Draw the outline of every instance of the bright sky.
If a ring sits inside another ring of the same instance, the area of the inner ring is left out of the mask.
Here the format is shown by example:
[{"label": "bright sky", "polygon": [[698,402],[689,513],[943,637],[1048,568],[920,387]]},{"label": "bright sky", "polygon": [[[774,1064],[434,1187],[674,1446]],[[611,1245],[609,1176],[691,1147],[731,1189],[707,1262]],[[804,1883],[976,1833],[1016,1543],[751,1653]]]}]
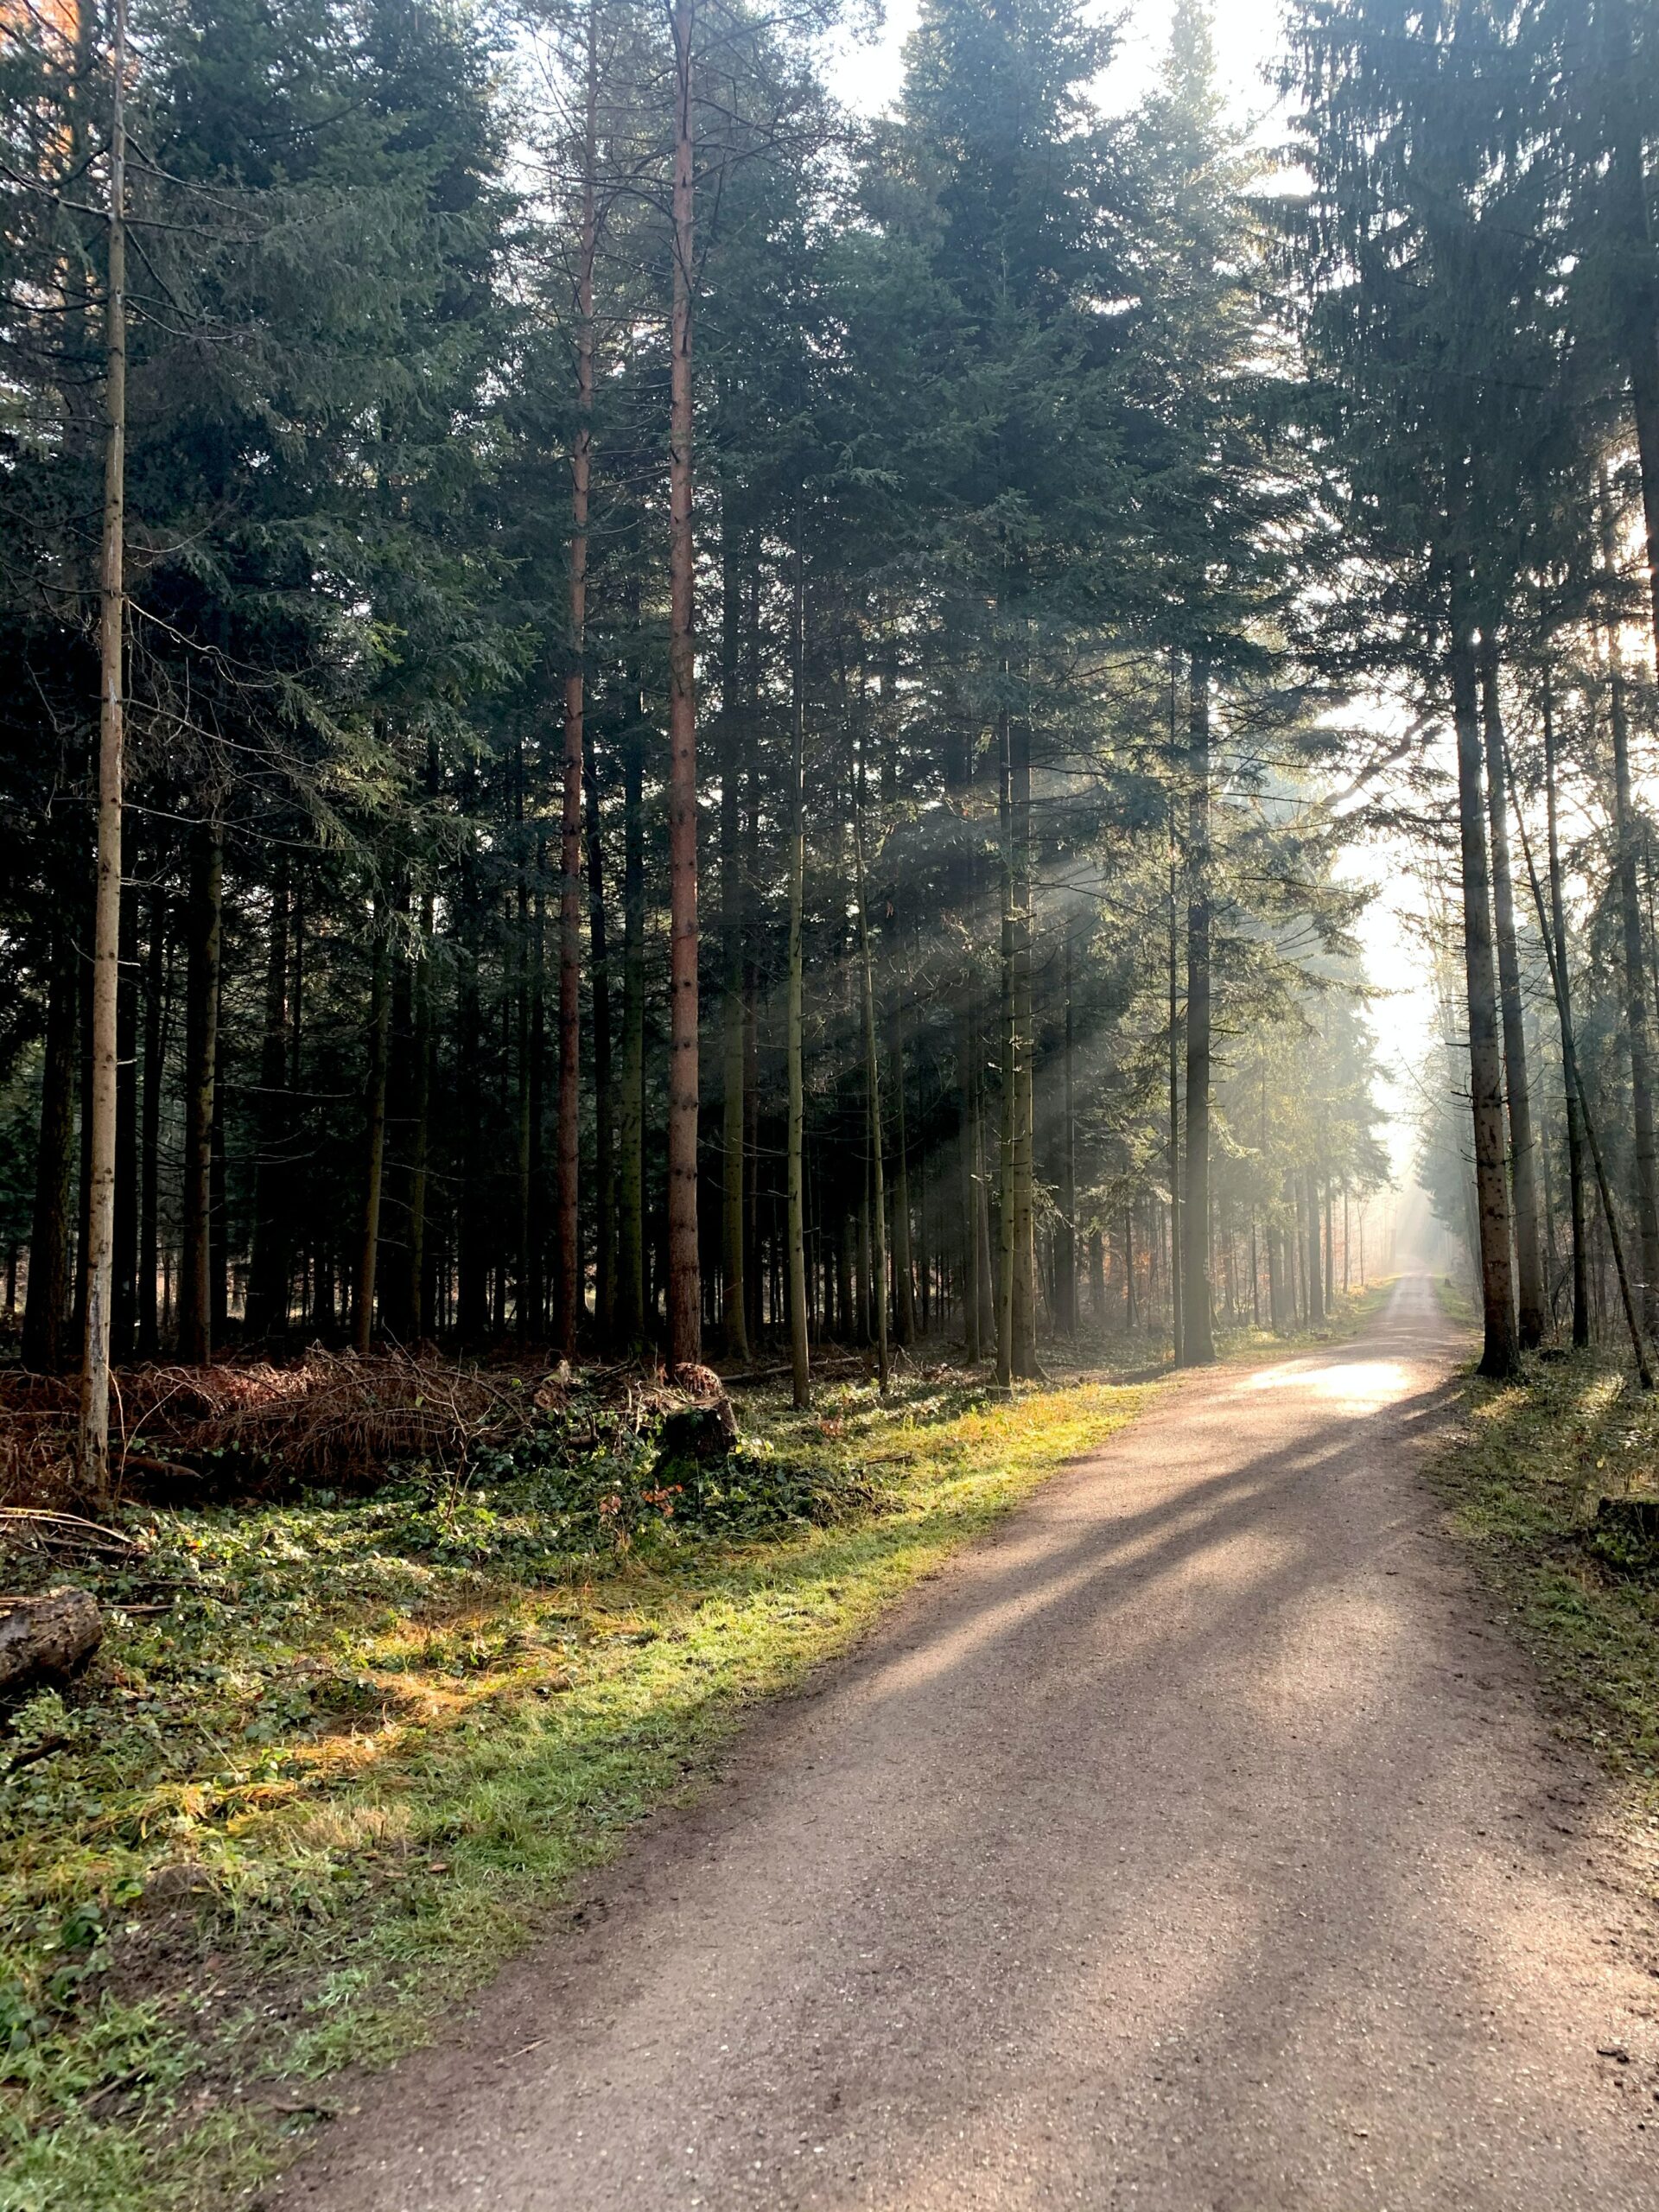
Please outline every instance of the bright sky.
[{"label": "bright sky", "polygon": [[1416,1126],[1422,1099],[1421,1077],[1432,1046],[1439,1041],[1440,1022],[1423,963],[1408,932],[1408,922],[1422,906],[1412,865],[1414,856],[1403,848],[1370,846],[1354,849],[1338,873],[1345,879],[1376,886],[1376,893],[1363,916],[1359,934],[1370,980],[1382,995],[1370,1013],[1385,1072],[1381,1101],[1389,1118],[1387,1137],[1397,1179],[1408,1181],[1416,1149]]},{"label": "bright sky", "polygon": [[[1418,901],[1410,855],[1399,850],[1360,848],[1351,855],[1342,873],[1350,880],[1377,885],[1360,932],[1371,982],[1382,994],[1371,1014],[1388,1076],[1382,1100],[1390,1118],[1388,1136],[1397,1176],[1406,1181],[1414,1152],[1419,1074],[1439,1029],[1433,1003],[1405,922]],[[1281,48],[1281,0],[1215,0],[1211,13],[1218,67],[1236,121],[1246,127],[1268,122],[1278,99],[1271,77]],[[902,45],[917,16],[917,0],[888,0],[885,28],[875,44],[844,49],[830,71],[832,87],[849,105],[873,114],[892,101],[900,84]],[[1127,111],[1154,85],[1168,39],[1172,0],[1129,0],[1122,10],[1122,33],[1118,54],[1100,89],[1103,105],[1113,111]]]},{"label": "bright sky", "polygon": [[[1213,8],[1215,42],[1220,73],[1240,121],[1255,120],[1273,105],[1274,95],[1262,73],[1276,57],[1280,41],[1281,0],[1217,0]],[[846,51],[830,74],[835,90],[849,105],[874,113],[890,102],[898,88],[902,45],[918,15],[916,0],[887,0],[885,29],[876,43]],[[1154,80],[1168,38],[1169,0],[1130,0],[1122,8],[1122,32],[1118,54],[1102,88],[1103,104],[1112,111],[1129,108]]]}]

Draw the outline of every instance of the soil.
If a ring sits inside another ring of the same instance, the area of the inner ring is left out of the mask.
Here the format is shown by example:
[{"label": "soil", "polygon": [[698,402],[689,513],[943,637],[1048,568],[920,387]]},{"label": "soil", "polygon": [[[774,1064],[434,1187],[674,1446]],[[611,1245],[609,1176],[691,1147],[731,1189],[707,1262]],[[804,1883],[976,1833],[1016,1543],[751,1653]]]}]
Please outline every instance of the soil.
[{"label": "soil", "polygon": [[761,1714],[700,1802],[662,1818],[446,2042],[353,2094],[361,2110],[329,2131],[269,2202],[288,2212],[652,2212],[864,2207],[906,2212],[1084,2205],[1180,2212],[1648,2211],[1659,2199],[1659,1934],[1597,1775],[1554,1734],[1529,1671],[1443,1535],[1415,1471],[1447,1408],[1462,1344],[1423,1279],[1408,1279],[1362,1339],[1254,1370],[1224,1367],[1192,1378],[912,1597],[811,1693]]}]

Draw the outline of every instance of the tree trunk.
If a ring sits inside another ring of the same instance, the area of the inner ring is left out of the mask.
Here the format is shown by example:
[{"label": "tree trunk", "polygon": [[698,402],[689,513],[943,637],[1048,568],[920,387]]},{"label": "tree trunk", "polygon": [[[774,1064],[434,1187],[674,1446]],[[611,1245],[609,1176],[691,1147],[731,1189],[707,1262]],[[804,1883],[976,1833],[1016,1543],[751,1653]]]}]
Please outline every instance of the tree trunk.
[{"label": "tree trunk", "polygon": [[894,1126],[893,1179],[892,1205],[894,1294],[893,1335],[900,1346],[912,1345],[917,1335],[915,1301],[915,1257],[912,1249],[906,1097],[905,1041],[900,1012],[896,1001],[890,1007],[888,1020],[888,1058]]},{"label": "tree trunk", "polygon": [[1202,1364],[1214,1359],[1209,1243],[1209,1128],[1211,1079],[1211,912],[1209,887],[1211,791],[1210,668],[1206,658],[1195,654],[1192,665],[1188,752],[1187,891],[1187,970],[1185,1101],[1185,1139],[1182,1206],[1184,1233],[1181,1259],[1182,1364]]},{"label": "tree trunk", "polygon": [[983,1356],[980,1322],[982,1291],[979,1275],[978,1215],[979,1210],[977,1104],[975,1061],[977,1051],[976,1024],[971,1005],[971,977],[957,1011],[957,1041],[963,1312],[965,1361],[971,1366]]},{"label": "tree trunk", "polygon": [[286,851],[279,845],[274,859],[269,929],[264,1033],[262,1040],[255,1224],[245,1332],[247,1338],[280,1349],[286,1336],[289,1274],[289,1196],[286,1170],[289,1141],[288,1085],[289,1025],[288,992],[289,874]]},{"label": "tree trunk", "polygon": [[[401,1346],[415,1343],[413,1314],[418,1294],[414,1289],[410,1262],[410,1234],[413,1173],[410,1131],[416,1081],[416,996],[419,962],[405,947],[392,958],[391,971],[386,1157],[383,1179],[381,1238],[378,1270],[378,1321],[383,1335]],[[407,888],[399,885],[397,909],[401,921],[410,912]]]},{"label": "tree trunk", "polygon": [[734,493],[728,484],[722,499],[722,587],[721,748],[721,894],[722,1073],[721,1164],[721,1312],[726,1357],[747,1363],[750,1357],[745,1259],[745,1085],[747,1010],[745,997],[745,895],[741,810],[742,745],[739,706],[739,640],[742,611]]},{"label": "tree trunk", "polygon": [[[768,1319],[764,1300],[768,1282],[778,1274],[783,1237],[774,1236],[770,1268],[761,1264],[760,1045],[760,965],[757,955],[756,893],[762,878],[761,837],[765,791],[760,731],[762,696],[761,578],[759,557],[753,555],[748,564],[745,662],[747,806],[743,950],[744,965],[744,1271],[748,1338],[752,1347],[757,1345]],[[780,1278],[774,1285],[769,1321],[775,1326],[784,1313]],[[767,1217],[782,1228],[775,1189],[768,1192]]]},{"label": "tree trunk", "polygon": [[[1182,1182],[1178,912],[1177,893],[1179,860],[1173,785],[1169,799],[1169,851],[1167,866],[1166,984],[1167,1091],[1166,1142],[1169,1190],[1172,1336],[1174,1364],[1182,1365],[1185,1350],[1181,1270],[1182,1213]],[[1171,697],[1172,770],[1173,766],[1175,673],[1172,657]]]},{"label": "tree trunk", "polygon": [[1524,1006],[1516,927],[1509,842],[1504,736],[1498,684],[1498,659],[1495,642],[1484,640],[1480,656],[1480,681],[1487,768],[1487,788],[1494,910],[1511,1155],[1512,1201],[1520,1344],[1525,1351],[1542,1343],[1548,1322],[1537,1185],[1538,1168],[1525,1038]]},{"label": "tree trunk", "polygon": [[[538,832],[534,842],[528,950],[529,985],[525,1135],[521,1186],[521,1296],[524,1303],[521,1333],[540,1334],[547,1324],[550,1309],[546,1282],[547,1244],[544,1219],[545,1171],[544,1149],[546,1034],[546,841]],[[581,1265],[578,1248],[578,1299],[580,1302]]]},{"label": "tree trunk", "polygon": [[72,913],[59,912],[52,939],[28,1282],[22,1343],[22,1363],[29,1370],[44,1373],[60,1372],[68,1360],[70,1311],[69,1267],[70,1214],[75,1159],[74,1128],[80,982]]},{"label": "tree trunk", "polygon": [[577,416],[571,455],[572,524],[569,579],[569,649],[572,657],[563,696],[560,869],[559,1061],[555,1173],[554,1272],[555,1278],[554,1346],[567,1357],[574,1357],[579,1305],[580,1066],[580,942],[582,861],[582,779],[584,749],[586,613],[594,364],[594,276],[597,238],[597,6],[590,3],[587,15],[582,193],[575,282]]},{"label": "tree trunk", "polygon": [[115,0],[111,67],[112,100],[109,153],[108,256],[105,317],[105,439],[100,586],[100,696],[89,1098],[91,1175],[84,1265],[84,1317],[78,1459],[80,1484],[97,1506],[106,1506],[111,1495],[109,1455],[109,1402],[119,1049],[118,1012],[124,791],[124,502],[126,413],[125,146],[126,0]]},{"label": "tree trunk", "polygon": [[854,834],[861,974],[861,989],[871,1172],[869,1216],[872,1243],[870,1266],[874,1330],[877,1351],[879,1388],[885,1393],[890,1378],[887,1300],[887,1251],[883,1157],[883,1128],[873,964],[868,920],[868,888],[863,849],[861,790],[854,801]]},{"label": "tree trunk", "polygon": [[673,0],[671,23],[675,63],[676,106],[672,200],[674,241],[671,326],[669,814],[671,935],[671,983],[668,1162],[668,1349],[671,1369],[700,1360],[702,1304],[698,1198],[698,1000],[697,823],[694,621],[692,304],[696,254],[691,79],[696,0]]},{"label": "tree trunk", "polygon": [[[139,915],[136,888],[130,883],[124,887],[122,899],[117,1029],[117,1164],[114,1211],[114,1272],[111,1299],[111,1360],[117,1367],[132,1358],[136,1330],[139,1193],[138,1128]],[[124,833],[124,850],[131,851],[133,842],[130,826]]]},{"label": "tree trunk", "polygon": [[1017,1144],[1017,996],[1014,976],[1016,934],[1013,815],[1012,721],[1005,710],[1001,719],[1001,1117],[998,1185],[998,1241],[996,1286],[996,1381],[999,1389],[1011,1393],[1017,1366],[1014,1340],[1015,1279],[1016,1275],[1015,1185]]},{"label": "tree trunk", "polygon": [[798,537],[793,555],[791,623],[791,819],[785,1042],[787,1095],[786,1175],[787,1309],[790,1335],[792,1402],[798,1408],[808,1404],[810,1384],[804,1237],[804,954],[803,950],[805,863],[804,696],[804,615],[801,551]]},{"label": "tree trunk", "polygon": [[1125,1206],[1123,1214],[1124,1290],[1124,1323],[1126,1334],[1133,1336],[1137,1322],[1135,1262],[1134,1213],[1132,1206]]},{"label": "tree trunk", "polygon": [[1023,710],[1011,724],[1011,796],[1014,912],[1013,942],[1014,1122],[1013,1172],[1014,1214],[1014,1279],[1012,1320],[1014,1373],[1023,1380],[1037,1377],[1034,1173],[1034,1030],[1033,980],[1033,936],[1031,724]]},{"label": "tree trunk", "polygon": [[[1650,198],[1645,135],[1650,125],[1646,106],[1648,86],[1636,46],[1630,8],[1623,4],[1594,10],[1591,20],[1604,34],[1605,43],[1598,58],[1614,111],[1606,119],[1614,218],[1612,226],[1619,263],[1612,298],[1623,324],[1621,334],[1630,387],[1643,512],[1644,536],[1656,657],[1659,659],[1659,270],[1654,258],[1656,218]],[[1604,469],[1604,518],[1606,506]]]},{"label": "tree trunk", "polygon": [[1519,1350],[1511,1261],[1510,1203],[1505,1171],[1503,1084],[1482,772],[1482,748],[1475,648],[1466,624],[1455,614],[1450,670],[1459,766],[1459,802],[1471,1106],[1484,1331],[1483,1374],[1504,1380],[1516,1372]]},{"label": "tree trunk", "polygon": [[[1649,583],[1652,626],[1656,652],[1659,657],[1659,313],[1650,307],[1645,338],[1632,347],[1630,366],[1633,408],[1643,505],[1644,548]],[[1652,240],[1650,232],[1645,248],[1651,260]]]},{"label": "tree trunk", "polygon": [[[1550,891],[1549,931],[1554,945],[1558,1020],[1560,1026],[1563,1067],[1566,1071],[1572,1047],[1572,1018],[1563,876],[1559,834],[1555,741],[1551,674],[1548,664],[1543,671],[1542,715],[1548,871]],[[1590,1334],[1583,1124],[1577,1087],[1568,1076],[1564,1082],[1572,1239],[1573,1309],[1572,1341],[1575,1348],[1587,1348]]]},{"label": "tree trunk", "polygon": [[309,1268],[313,1282],[308,1290],[308,1256],[314,1264],[317,1243],[311,1212],[313,1192],[311,1169],[300,1141],[303,1128],[301,1103],[306,1035],[304,1017],[306,968],[306,869],[302,864],[293,870],[290,926],[291,957],[288,1087],[294,1110],[290,1125],[296,1142],[289,1170],[292,1224],[293,1257],[296,1261],[302,1327],[308,1332],[314,1328],[315,1264]]},{"label": "tree trunk", "polygon": [[[460,979],[457,998],[457,1084],[461,1128],[477,1131],[484,1126],[484,1096],[481,1063],[483,1046],[480,983],[480,915],[474,872],[469,858],[463,855],[460,884],[458,923]],[[487,1169],[476,1147],[468,1145],[464,1154],[464,1170],[458,1205],[455,1325],[462,1344],[477,1344],[489,1331],[488,1259],[486,1238]]]},{"label": "tree trunk", "polygon": [[1078,1328],[1076,1217],[1077,1200],[1075,1095],[1074,1082],[1073,924],[1068,917],[1064,940],[1062,986],[1064,996],[1062,1058],[1062,1114],[1058,1219],[1056,1230],[1057,1325],[1064,1334],[1075,1335]]},{"label": "tree trunk", "polygon": [[432,955],[435,925],[435,895],[429,888],[423,900],[421,953],[412,981],[415,1022],[413,1127],[409,1186],[406,1325],[410,1343],[417,1343],[436,1327],[435,1316],[429,1308],[425,1282],[432,1082],[435,1041]]},{"label": "tree trunk", "polygon": [[[1652,1047],[1638,880],[1638,823],[1632,789],[1627,695],[1617,627],[1610,621],[1605,632],[1614,752],[1613,801],[1616,880],[1624,957],[1624,1007],[1631,1073],[1637,1189],[1637,1220],[1643,1326],[1650,1335],[1659,1323],[1659,1149],[1656,1146]],[[1614,518],[1608,473],[1603,463],[1599,486],[1603,566],[1610,581],[1615,573]]]},{"label": "tree trunk", "polygon": [[645,1203],[645,884],[643,762],[645,732],[643,705],[636,678],[629,686],[630,723],[623,736],[624,812],[624,942],[620,1096],[618,1111],[619,1188],[617,1274],[617,1323],[622,1344],[630,1349],[643,1346],[647,1335]]},{"label": "tree trunk", "polygon": [[185,1131],[178,1345],[179,1357],[187,1363],[206,1363],[213,1345],[213,1193],[223,871],[223,836],[216,809],[193,833],[190,868],[189,933],[184,1081]]},{"label": "tree trunk", "polygon": [[1546,925],[1543,896],[1526,836],[1525,823],[1517,803],[1516,813],[1535,911],[1545,949],[1562,1033],[1566,1077],[1579,1100],[1581,1122],[1594,1166],[1607,1238],[1611,1247],[1626,1323],[1641,1389],[1651,1391],[1654,1383],[1602,1151],[1585,1093],[1567,995],[1565,966],[1558,963],[1550,932]]},{"label": "tree trunk", "polygon": [[[429,963],[435,903],[431,889],[425,892],[416,946],[398,957],[393,968],[388,1089],[387,1150],[378,1294],[379,1322],[382,1332],[401,1345],[416,1346],[425,1331],[425,1219],[429,1135],[431,1034]],[[389,1236],[384,1225],[388,1214],[401,1233]],[[407,912],[407,895],[400,899],[401,911]],[[401,1141],[394,1143],[394,1131],[402,1132]]]},{"label": "tree trunk", "polygon": [[372,1347],[376,1283],[385,1149],[389,1058],[391,995],[386,917],[377,899],[365,1106],[365,1184],[354,1307],[354,1347],[359,1357],[367,1357]]},{"label": "tree trunk", "polygon": [[855,1218],[854,1234],[855,1289],[852,1341],[861,1346],[874,1343],[874,1313],[871,1259],[870,1169],[868,1154],[868,1117],[867,1114],[866,1156],[861,1162],[861,1190]]},{"label": "tree trunk", "polygon": [[977,1332],[981,1359],[994,1354],[996,1342],[995,1306],[997,1275],[994,1263],[991,1224],[992,1183],[985,1089],[985,1042],[979,1007],[976,1002],[973,1019],[972,1114],[974,1207],[971,1227],[976,1243],[975,1276],[979,1305]]},{"label": "tree trunk", "polygon": [[589,727],[584,765],[594,1069],[596,1117],[596,1185],[595,1319],[601,1343],[607,1351],[614,1343],[616,1315],[615,1092],[611,1026],[610,977],[604,889],[602,827],[596,754]]},{"label": "tree trunk", "polygon": [[1304,1265],[1306,1292],[1306,1322],[1315,1327],[1325,1319],[1325,1285],[1321,1254],[1319,1188],[1317,1176],[1310,1172],[1304,1179],[1305,1217],[1305,1250]]},{"label": "tree trunk", "polygon": [[[516,925],[509,938],[508,966],[513,982],[511,1045],[504,1034],[504,1055],[512,1052],[515,1079],[515,1183],[512,1247],[513,1263],[515,1337],[523,1349],[540,1325],[543,1311],[538,1224],[533,1222],[537,1123],[541,1105],[537,1028],[531,1005],[532,992],[539,999],[543,978],[532,973],[545,949],[535,940],[543,934],[543,910],[540,880],[545,860],[539,804],[534,808],[537,817],[526,837],[527,766],[523,744],[517,747],[512,774]],[[537,880],[533,900],[531,882],[532,871]],[[532,906],[537,928],[532,934]]]},{"label": "tree trunk", "polygon": [[215,1055],[213,1067],[213,1106],[211,1135],[210,1270],[211,1336],[213,1345],[223,1344],[227,1334],[230,1298],[229,1217],[227,1201],[228,1163],[226,1146],[225,1065],[228,1035],[224,1017],[224,982],[222,957],[215,1017]]},{"label": "tree trunk", "polygon": [[168,909],[165,894],[158,889],[151,893],[146,957],[143,1032],[143,1085],[140,1136],[139,1210],[136,1298],[138,1355],[150,1361],[158,1357],[160,1343],[158,1307],[160,1135],[162,1089],[164,1084],[165,1000],[167,992]]},{"label": "tree trunk", "polygon": [[[758,1001],[758,964],[753,956],[753,924],[747,934],[745,961],[744,1083],[745,1210],[744,1217],[744,1274],[750,1347],[757,1346],[764,1329],[775,1325],[783,1309],[774,1299],[769,1314],[765,1302],[770,1262],[763,1260],[761,1219],[759,1073],[760,1059],[760,1017]],[[767,1192],[766,1219],[776,1221],[776,1191]],[[749,880],[753,884],[759,880],[758,857],[752,849]]]}]

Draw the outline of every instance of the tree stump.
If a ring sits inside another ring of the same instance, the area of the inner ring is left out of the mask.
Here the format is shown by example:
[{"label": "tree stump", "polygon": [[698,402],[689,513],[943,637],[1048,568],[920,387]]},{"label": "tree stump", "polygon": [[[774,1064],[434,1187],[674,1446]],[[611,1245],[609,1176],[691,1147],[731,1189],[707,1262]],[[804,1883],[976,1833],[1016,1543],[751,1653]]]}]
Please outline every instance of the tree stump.
[{"label": "tree stump", "polygon": [[79,1671],[89,1661],[102,1639],[103,1623],[97,1603],[87,1591],[67,1586],[35,1598],[0,1596],[0,1694],[12,1694],[41,1683],[66,1681]]},{"label": "tree stump", "polygon": [[1597,1493],[1594,1499],[1594,1514],[1589,1534],[1589,1548],[1618,1573],[1644,1577],[1650,1576],[1659,1568],[1659,1495]]},{"label": "tree stump", "polygon": [[738,1440],[737,1425],[729,1399],[723,1395],[717,1398],[680,1408],[668,1414],[659,1432],[654,1478],[659,1483],[696,1475],[728,1459]]}]

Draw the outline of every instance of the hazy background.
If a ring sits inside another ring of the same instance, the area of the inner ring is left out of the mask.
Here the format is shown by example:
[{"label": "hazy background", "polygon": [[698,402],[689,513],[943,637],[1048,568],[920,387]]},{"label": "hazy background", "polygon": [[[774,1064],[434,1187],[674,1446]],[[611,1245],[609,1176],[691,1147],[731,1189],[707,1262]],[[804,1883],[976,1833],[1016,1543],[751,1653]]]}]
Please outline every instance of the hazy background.
[{"label": "hazy background", "polygon": [[[1360,931],[1370,978],[1381,994],[1372,1016],[1387,1074],[1382,1096],[1391,1117],[1388,1135],[1396,1174],[1403,1188],[1410,1184],[1422,1072],[1439,1028],[1432,995],[1419,979],[1421,965],[1408,924],[1420,905],[1410,851],[1373,845],[1356,849],[1341,871],[1345,879],[1378,887]],[[1219,70],[1235,120],[1255,137],[1270,141],[1275,134],[1280,100],[1273,77],[1283,48],[1281,0],[1215,0],[1211,16]],[[831,86],[843,100],[864,113],[877,113],[894,99],[900,83],[902,46],[918,11],[913,0],[896,0],[875,42],[843,46],[830,72]],[[1155,81],[1167,43],[1172,0],[1137,0],[1120,11],[1122,28],[1119,49],[1100,86],[1101,105],[1113,113],[1132,108]]]}]

